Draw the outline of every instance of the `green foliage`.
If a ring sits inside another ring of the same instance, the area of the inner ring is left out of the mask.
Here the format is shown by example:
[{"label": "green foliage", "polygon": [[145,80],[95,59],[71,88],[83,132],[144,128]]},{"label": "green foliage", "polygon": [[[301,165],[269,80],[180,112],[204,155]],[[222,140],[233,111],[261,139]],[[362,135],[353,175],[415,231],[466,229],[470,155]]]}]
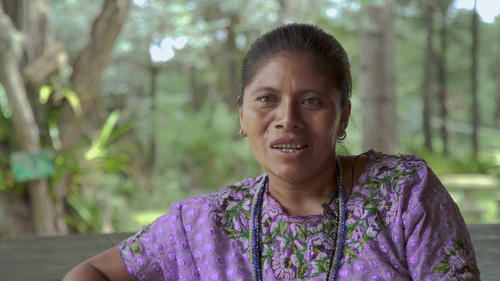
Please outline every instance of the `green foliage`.
[{"label": "green foliage", "polygon": [[440,153],[427,151],[422,147],[417,147],[412,149],[411,149],[410,153],[417,155],[422,158],[425,159],[429,166],[435,171],[438,176],[440,175],[453,174],[468,173],[472,172],[470,163],[467,163],[458,159],[450,157],[445,157]]},{"label": "green foliage", "polygon": [[[127,179],[131,156],[137,152],[132,145],[122,142],[118,139],[134,127],[130,123],[118,124],[120,113],[116,111],[109,115],[103,127],[91,144],[83,144],[66,153],[57,155],[55,162],[57,174],[54,178],[54,183],[61,175],[72,174],[73,180],[66,197],[69,213],[65,218],[67,223],[81,233],[100,232],[103,223],[102,219],[105,212],[111,214],[115,209],[124,208],[129,195],[130,183]],[[74,157],[77,155],[85,155],[81,158]]]},{"label": "green foliage", "polygon": [[157,187],[164,191],[168,201],[178,200],[190,195],[215,190],[241,178],[259,174],[260,170],[253,159],[245,140],[238,137],[239,126],[236,108],[230,112],[224,103],[211,104],[205,103],[201,110],[196,112],[188,109],[188,105],[171,103],[166,106],[165,113],[162,117],[162,121],[155,130],[158,143],[162,145],[158,149],[158,169],[157,174],[159,181],[166,184]]},{"label": "green foliage", "polygon": [[[171,202],[202,193],[212,192],[228,184],[263,172],[250,151],[247,140],[239,137],[238,115],[234,102],[238,94],[228,87],[239,81],[232,81],[245,51],[253,40],[265,31],[280,24],[293,21],[315,23],[334,35],[344,46],[350,55],[354,84],[352,112],[347,139],[337,146],[340,153],[361,153],[361,112],[368,106],[357,96],[360,48],[360,28],[364,21],[361,11],[365,5],[381,3],[377,0],[338,1],[322,0],[270,1],[146,0],[144,7],[133,4],[127,22],[123,28],[101,81],[98,116],[108,116],[101,128],[85,128],[92,139],[81,139],[72,147],[62,152],[58,150],[57,122],[61,115],[60,103],[66,98],[77,111],[83,94],[74,92],[68,82],[71,69],[61,69],[39,89],[38,104],[31,104],[36,110],[42,136],[42,147],[52,147],[55,151],[56,174],[50,179],[53,197],[63,196],[55,185],[62,175],[72,174],[72,185],[65,196],[68,210],[66,221],[76,232],[100,232],[110,221],[116,231],[133,231],[167,211]],[[406,0],[397,2],[395,25],[397,30],[395,61],[397,77],[396,88],[401,152],[416,154],[424,158],[438,175],[457,173],[485,173],[500,176],[499,135],[495,130],[482,130],[480,136],[481,153],[478,162],[470,161],[470,136],[462,125],[470,123],[470,11],[448,9],[446,21],[448,29],[448,81],[447,102],[450,119],[459,124],[458,128],[450,126],[450,157],[444,157],[439,153],[426,151],[423,146],[421,103],[425,39],[426,35],[422,17],[423,3]],[[52,0],[51,26],[56,38],[64,43],[72,61],[87,42],[92,20],[98,13],[104,1]],[[500,45],[499,18],[492,24],[480,23],[479,96],[482,126],[496,127],[493,117],[498,67],[500,60],[500,49],[490,47]],[[9,156],[18,146],[13,129],[9,104],[0,84],[0,190],[23,194],[25,185],[14,184],[9,164]],[[149,48],[167,38],[187,37],[187,43],[183,48],[173,49],[176,55],[166,63],[152,64]],[[438,51],[438,30],[443,18],[439,11],[435,16],[434,48]],[[156,144],[156,161],[153,166],[148,162],[153,138]],[[159,69],[154,96],[151,81],[153,68]],[[437,128],[433,131],[435,151],[441,151]],[[451,1],[446,0],[438,3],[448,7]],[[432,114],[439,115],[436,104]]]}]

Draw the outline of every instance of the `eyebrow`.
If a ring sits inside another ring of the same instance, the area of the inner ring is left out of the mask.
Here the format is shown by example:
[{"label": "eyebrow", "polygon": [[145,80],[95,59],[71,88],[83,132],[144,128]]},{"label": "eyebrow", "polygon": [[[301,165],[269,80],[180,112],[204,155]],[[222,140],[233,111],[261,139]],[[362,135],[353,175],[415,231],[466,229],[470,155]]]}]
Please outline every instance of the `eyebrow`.
[{"label": "eyebrow", "polygon": [[[252,93],[269,92],[275,93],[279,93],[280,92],[276,89],[271,87],[262,87],[252,91]],[[299,91],[298,94],[301,95],[307,93],[314,93],[320,95],[324,95],[323,93],[314,89],[307,88]]]},{"label": "eyebrow", "polygon": [[252,93],[267,92],[271,92],[275,93],[279,92],[279,91],[271,87],[262,87],[257,89],[253,91],[252,92]]}]

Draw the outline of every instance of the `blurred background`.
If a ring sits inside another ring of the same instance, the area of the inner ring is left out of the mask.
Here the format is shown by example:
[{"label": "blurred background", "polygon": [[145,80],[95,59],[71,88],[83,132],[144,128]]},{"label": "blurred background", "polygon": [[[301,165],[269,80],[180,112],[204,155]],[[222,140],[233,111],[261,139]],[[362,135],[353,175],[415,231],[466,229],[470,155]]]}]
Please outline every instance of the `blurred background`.
[{"label": "blurred background", "polygon": [[133,232],[168,211],[171,202],[218,190],[228,184],[263,172],[254,159],[245,139],[240,138],[236,99],[240,92],[239,70],[244,53],[260,34],[284,23],[303,22],[316,24],[333,35],[343,44],[351,59],[353,79],[352,115],[346,138],[339,146],[339,153],[359,153],[371,148],[390,153],[411,153],[424,158],[439,177],[459,206],[467,223],[500,223],[500,16],[500,2],[495,0],[355,0],[348,1],[332,0],[100,0],[0,0],[2,7],[0,11],[0,237],[78,233]]}]

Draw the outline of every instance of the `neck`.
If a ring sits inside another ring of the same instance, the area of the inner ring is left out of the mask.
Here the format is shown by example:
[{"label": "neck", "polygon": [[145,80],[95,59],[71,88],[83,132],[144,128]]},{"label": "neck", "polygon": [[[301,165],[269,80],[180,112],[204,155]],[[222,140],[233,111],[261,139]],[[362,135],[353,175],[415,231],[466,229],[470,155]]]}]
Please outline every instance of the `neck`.
[{"label": "neck", "polygon": [[332,191],[336,190],[336,183],[335,174],[336,164],[334,160],[333,164],[318,175],[302,182],[298,183],[291,183],[279,178],[275,175],[269,175],[269,190],[272,196],[279,202],[283,209],[288,215],[297,216],[305,216],[319,214],[323,213],[322,204],[327,202]]}]

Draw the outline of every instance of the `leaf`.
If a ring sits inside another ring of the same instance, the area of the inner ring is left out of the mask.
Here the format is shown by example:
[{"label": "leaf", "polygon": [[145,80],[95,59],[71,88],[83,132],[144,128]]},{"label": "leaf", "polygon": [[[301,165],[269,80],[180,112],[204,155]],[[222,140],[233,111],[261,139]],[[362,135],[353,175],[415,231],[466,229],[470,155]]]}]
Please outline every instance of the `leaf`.
[{"label": "leaf", "polygon": [[365,232],[363,236],[363,237],[366,243],[366,241],[368,241],[372,240],[376,237],[374,236],[376,235],[370,234],[367,232]]},{"label": "leaf", "polygon": [[240,235],[237,231],[230,228],[224,228],[224,232],[231,238],[238,238]]},{"label": "leaf", "polygon": [[377,210],[377,214],[375,218],[375,222],[383,229],[387,227],[386,226],[382,218],[381,217],[380,213]]},{"label": "leaf", "polygon": [[299,236],[302,241],[305,241],[307,237],[306,235],[306,231],[304,227],[298,227],[299,235]]},{"label": "leaf", "polygon": [[104,150],[105,146],[109,141],[112,132],[115,126],[118,121],[120,116],[119,112],[115,109],[108,117],[97,139],[93,141],[92,145],[89,150],[85,154],[86,160],[91,160],[106,155]]},{"label": "leaf", "polygon": [[285,234],[287,227],[285,223],[280,222],[279,224],[280,236],[283,236]]},{"label": "leaf", "polygon": [[68,100],[76,115],[79,116],[82,114],[82,108],[80,100],[76,92],[69,88],[64,88],[62,92],[62,95]]},{"label": "leaf", "polygon": [[327,233],[329,233],[333,230],[334,226],[334,224],[332,220],[327,220],[325,224],[325,229]]},{"label": "leaf", "polygon": [[269,232],[264,238],[263,241],[264,244],[271,244],[273,242],[273,238],[271,234],[270,236]]},{"label": "leaf", "polygon": [[81,218],[81,219],[89,224],[92,219],[92,214],[89,209],[81,200],[77,200],[76,198],[72,197],[67,197],[66,201],[76,212]]},{"label": "leaf", "polygon": [[456,247],[459,249],[464,249],[464,243],[457,237],[455,240]]},{"label": "leaf", "polygon": [[343,252],[344,255],[347,256],[354,256],[356,255],[354,251],[349,247],[344,247]]},{"label": "leaf", "polygon": [[318,261],[320,272],[324,273],[322,272],[327,272],[328,270],[328,266],[327,262],[324,261],[320,261],[319,263]]},{"label": "leaf", "polygon": [[132,252],[137,254],[141,254],[141,252],[138,244],[135,240],[131,245],[131,247],[130,247]]},{"label": "leaf", "polygon": [[53,88],[51,86],[45,85],[41,87],[39,91],[39,101],[41,104],[45,104],[48,100],[53,92]]},{"label": "leaf", "polygon": [[302,279],[303,279],[303,278],[305,274],[308,270],[308,266],[307,263],[302,263],[299,267],[298,273],[298,277]]},{"label": "leaf", "polygon": [[125,243],[123,243],[121,248],[120,251],[122,252],[126,249],[127,245],[126,241]]},{"label": "leaf", "polygon": [[443,261],[436,266],[434,270],[435,273],[439,273],[446,274],[450,269],[450,265],[444,261]]}]

